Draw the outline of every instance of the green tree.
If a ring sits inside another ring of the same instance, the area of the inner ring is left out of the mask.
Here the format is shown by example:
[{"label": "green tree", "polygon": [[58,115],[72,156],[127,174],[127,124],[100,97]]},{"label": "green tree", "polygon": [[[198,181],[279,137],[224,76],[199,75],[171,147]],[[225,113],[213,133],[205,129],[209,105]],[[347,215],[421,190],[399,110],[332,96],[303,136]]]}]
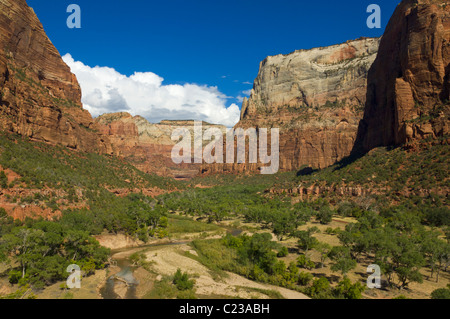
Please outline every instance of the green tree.
[{"label": "green tree", "polygon": [[344,279],[338,283],[337,287],[334,289],[334,293],[338,296],[336,297],[341,297],[347,299],[361,299],[362,295],[362,293],[365,289],[365,286],[358,282],[352,284],[349,278],[348,277],[344,277]]},{"label": "green tree", "polygon": [[286,238],[290,236],[295,230],[296,229],[293,218],[292,217],[289,213],[284,213],[282,214],[276,214],[273,220],[272,224],[273,232],[277,237],[280,241],[282,241]]},{"label": "green tree", "polygon": [[318,238],[313,237],[313,234],[319,231],[317,227],[311,227],[313,228],[309,228],[305,231],[296,231],[294,235],[297,239],[298,237],[298,242],[299,248],[303,250],[306,254],[310,249],[312,249],[320,242],[316,239]]},{"label": "green tree", "polygon": [[320,254],[320,260],[321,268],[323,268],[325,264],[325,261],[329,258],[329,254],[332,248],[329,244],[321,242],[320,242],[315,246],[315,250],[317,250]]},{"label": "green tree", "polygon": [[327,225],[332,222],[333,212],[328,206],[324,206],[322,207],[321,207],[316,216],[317,220],[323,225]]},{"label": "green tree", "polygon": [[296,264],[295,262],[290,262],[289,266],[288,266],[287,270],[284,275],[285,278],[288,283],[293,283],[298,282],[299,273],[299,269]]},{"label": "green tree", "polygon": [[420,239],[421,250],[425,257],[427,265],[431,269],[431,273],[430,277],[432,278],[436,272],[436,282],[439,282],[439,277],[440,271],[442,267],[448,260],[450,253],[450,245],[439,238],[439,234],[431,231],[425,231],[420,234]]},{"label": "green tree", "polygon": [[396,273],[400,283],[400,288],[406,288],[410,282],[415,282],[422,283],[423,281],[422,275],[419,271],[425,262],[423,255],[418,246],[410,237],[404,235],[400,235],[394,238],[395,244],[394,248],[391,252],[391,258],[394,272]]},{"label": "green tree", "polygon": [[284,246],[278,251],[277,256],[279,258],[286,257],[289,253],[288,248],[285,246]]},{"label": "green tree", "polygon": [[294,205],[294,210],[293,214],[294,226],[296,230],[299,226],[300,226],[305,224],[310,221],[313,215],[314,215],[314,211],[312,207],[308,205],[309,204],[305,202],[301,202]]},{"label": "green tree", "polygon": [[243,246],[238,251],[241,257],[248,260],[252,263],[257,264],[264,270],[269,272],[276,262],[276,254],[272,251],[275,246],[270,233],[256,233],[252,237],[245,239]]},{"label": "green tree", "polygon": [[352,259],[349,248],[341,246],[336,246],[331,249],[328,255],[330,259],[334,262],[331,267],[331,271],[340,271],[343,276],[344,276],[351,270],[355,268],[357,264],[356,260]]},{"label": "green tree", "polygon": [[450,224],[450,212],[449,208],[445,207],[430,207],[432,208],[428,208],[425,212],[425,217],[428,224],[439,227],[444,226],[449,226]]},{"label": "green tree", "polygon": [[35,230],[22,227],[13,230],[12,234],[8,234],[3,237],[4,241],[9,252],[13,254],[20,265],[22,275],[21,278],[25,278],[26,273],[27,269],[32,262],[34,257],[36,257],[36,253],[41,245],[44,236],[44,232],[40,230]]}]

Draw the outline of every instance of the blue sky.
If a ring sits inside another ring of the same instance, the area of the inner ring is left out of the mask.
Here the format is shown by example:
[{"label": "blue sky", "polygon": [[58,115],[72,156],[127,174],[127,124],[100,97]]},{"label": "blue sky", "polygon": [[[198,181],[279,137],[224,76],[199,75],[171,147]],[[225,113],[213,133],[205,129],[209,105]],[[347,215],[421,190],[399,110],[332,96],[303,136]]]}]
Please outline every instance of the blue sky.
[{"label": "blue sky", "polygon": [[[204,97],[197,99],[190,89],[205,88],[210,94],[216,94],[226,108],[234,103],[240,107],[239,97],[244,96],[251,87],[258,72],[259,63],[268,55],[285,54],[296,50],[336,44],[361,37],[380,37],[399,0],[304,1],[272,0],[172,0],[168,1],[136,0],[121,1],[85,0],[27,0],[40,19],[49,37],[63,56],[69,52],[74,62],[81,61],[80,69],[91,72],[94,66],[111,67],[118,75],[131,76],[136,72],[152,72],[145,79],[170,91],[185,95],[192,95],[192,104]],[[373,2],[382,8],[382,29],[369,29],[366,25],[366,7]],[[73,3],[80,4],[82,29],[70,29],[66,26],[67,6]],[[119,109],[121,89],[97,93],[96,98],[102,97],[117,104],[112,110]],[[194,116],[195,112],[188,108],[185,114],[168,111],[167,117]],[[152,106],[161,113],[165,106],[152,101]],[[134,110],[133,101],[124,101],[130,110]],[[181,92],[177,86],[194,85]],[[154,117],[147,115],[153,121],[160,121],[162,115]],[[95,101],[93,92],[90,100]],[[85,85],[81,84],[85,95]],[[150,91],[156,94],[160,91]]]}]

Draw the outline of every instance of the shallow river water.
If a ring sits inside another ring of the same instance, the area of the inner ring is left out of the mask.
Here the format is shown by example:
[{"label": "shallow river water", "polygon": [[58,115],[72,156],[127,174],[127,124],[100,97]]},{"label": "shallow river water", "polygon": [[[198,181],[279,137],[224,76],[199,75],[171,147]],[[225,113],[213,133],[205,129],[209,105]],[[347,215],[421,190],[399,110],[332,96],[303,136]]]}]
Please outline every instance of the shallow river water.
[{"label": "shallow river water", "polygon": [[[134,270],[136,269],[129,260],[127,256],[124,258],[112,258],[117,262],[117,266],[121,269],[118,273],[109,277],[106,282],[104,286],[100,290],[100,294],[103,299],[118,299],[120,298],[115,291],[116,285],[127,285],[127,291],[124,299],[138,299],[136,295],[136,289],[139,283],[134,276]],[[177,242],[161,244],[162,243],[151,244],[138,247],[116,250],[118,251],[113,251],[113,255],[120,252],[125,252],[131,250],[135,251],[137,249],[155,248],[174,245],[182,245],[190,242],[185,241]],[[239,236],[242,232],[242,230],[233,228],[227,231],[234,236]]]}]

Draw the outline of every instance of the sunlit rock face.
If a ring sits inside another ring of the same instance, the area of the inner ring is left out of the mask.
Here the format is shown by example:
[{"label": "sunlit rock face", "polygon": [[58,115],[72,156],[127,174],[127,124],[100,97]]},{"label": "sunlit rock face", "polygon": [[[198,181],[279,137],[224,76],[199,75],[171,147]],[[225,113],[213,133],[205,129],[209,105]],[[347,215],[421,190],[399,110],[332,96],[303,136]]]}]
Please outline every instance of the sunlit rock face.
[{"label": "sunlit rock face", "polygon": [[94,152],[111,152],[109,142],[101,137],[90,113],[82,108],[80,87],[75,76],[71,73],[69,68],[63,61],[59,53],[48,38],[39,20],[32,9],[27,4],[25,0],[0,0],[0,121],[2,129],[23,135],[32,139],[65,146],[76,150]]},{"label": "sunlit rock face", "polygon": [[[244,100],[241,115],[241,121],[235,126],[239,128],[280,128],[280,170],[295,170],[304,165],[320,168],[329,166],[351,153],[356,137],[358,124],[362,117],[366,94],[368,71],[376,57],[380,38],[364,38],[342,44],[308,50],[299,50],[287,55],[268,56],[262,63],[249,98]],[[203,171],[217,173],[260,169],[261,165],[229,165],[205,165]]]}]

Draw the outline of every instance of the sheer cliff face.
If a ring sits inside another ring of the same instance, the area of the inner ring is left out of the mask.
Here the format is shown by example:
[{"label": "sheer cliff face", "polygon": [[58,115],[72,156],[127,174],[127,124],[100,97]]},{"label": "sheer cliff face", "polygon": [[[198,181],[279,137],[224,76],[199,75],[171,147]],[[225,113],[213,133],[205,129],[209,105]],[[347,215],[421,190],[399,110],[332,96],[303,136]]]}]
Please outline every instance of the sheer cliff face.
[{"label": "sheer cliff face", "polygon": [[442,0],[405,0],[398,6],[389,23],[380,44],[378,56],[369,73],[368,80],[367,101],[363,120],[361,122],[356,149],[366,151],[378,146],[398,145],[429,137],[436,138],[448,134],[449,105],[450,51],[450,3]]},{"label": "sheer cliff face", "polygon": [[376,57],[380,39],[369,39],[353,40],[343,44],[328,47],[297,51],[291,54],[269,57],[262,62],[249,99],[244,100],[240,122],[236,125],[243,128],[254,127],[280,128],[280,170],[295,170],[304,165],[320,168],[324,168],[349,155],[355,142],[358,124],[362,117],[362,111],[366,95],[368,71]]},{"label": "sheer cliff face", "polygon": [[4,130],[14,132],[37,140],[69,147],[77,150],[88,151],[109,152],[108,142],[100,136],[89,112],[82,109],[81,98],[81,90],[75,76],[71,73],[69,68],[63,61],[59,53],[48,38],[42,26],[34,12],[27,4],[25,0],[0,0],[0,122]]},{"label": "sheer cliff face", "polygon": [[274,111],[288,107],[299,108],[324,106],[327,102],[341,101],[345,99],[346,105],[364,105],[365,99],[367,73],[376,56],[379,39],[361,39],[334,46],[297,51],[287,55],[279,55],[266,58],[260,65],[260,70],[254,84],[249,101],[244,102],[241,119],[254,118],[266,111]]}]

